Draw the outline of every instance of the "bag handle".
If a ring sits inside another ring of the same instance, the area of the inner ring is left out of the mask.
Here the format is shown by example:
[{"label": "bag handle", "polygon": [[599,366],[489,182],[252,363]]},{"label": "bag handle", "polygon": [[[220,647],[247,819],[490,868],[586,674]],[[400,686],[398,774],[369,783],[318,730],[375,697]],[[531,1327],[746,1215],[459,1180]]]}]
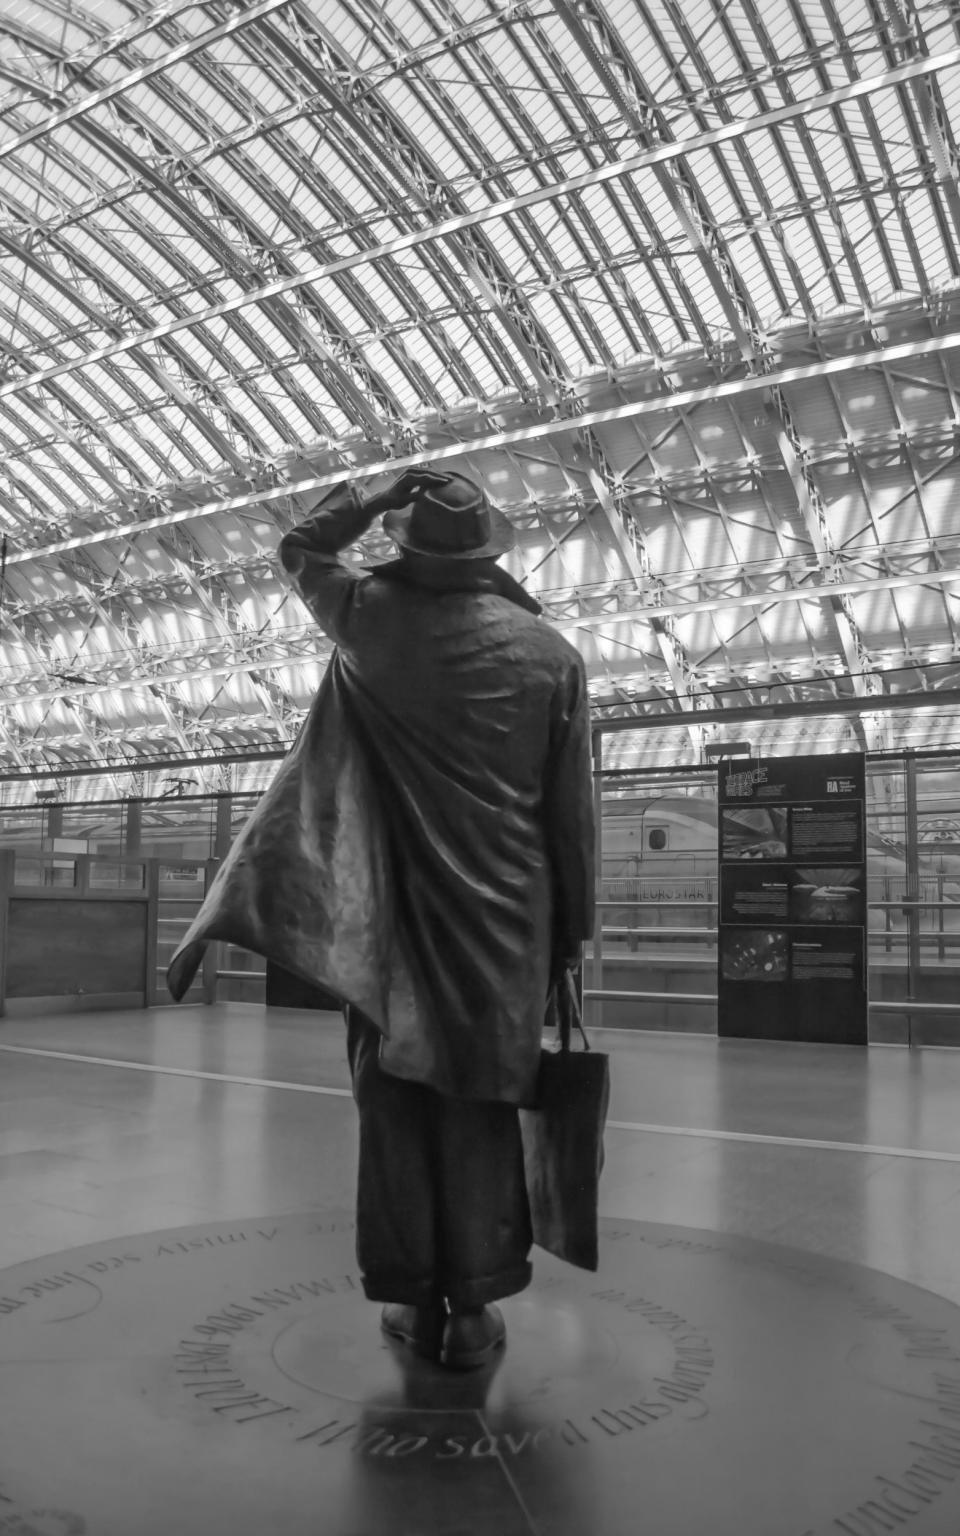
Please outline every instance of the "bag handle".
[{"label": "bag handle", "polygon": [[558,984],[556,999],[561,1053],[571,1051],[572,1031],[574,1027],[579,1031],[585,1051],[589,1051],[591,1047],[583,1026],[579,996],[572,972],[568,970],[564,973],[564,981]]}]

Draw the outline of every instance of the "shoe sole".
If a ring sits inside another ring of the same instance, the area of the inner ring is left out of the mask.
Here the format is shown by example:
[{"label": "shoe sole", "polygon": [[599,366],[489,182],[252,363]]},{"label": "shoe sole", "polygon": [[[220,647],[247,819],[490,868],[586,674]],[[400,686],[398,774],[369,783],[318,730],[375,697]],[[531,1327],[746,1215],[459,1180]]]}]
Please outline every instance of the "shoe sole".
[{"label": "shoe sole", "polygon": [[436,1362],[440,1357],[440,1348],[439,1343],[432,1345],[402,1330],[395,1329],[381,1324],[381,1332],[387,1338],[395,1342],[402,1344],[421,1357]]},{"label": "shoe sole", "polygon": [[464,1352],[444,1350],[439,1361],[445,1368],[453,1370],[468,1370],[480,1368],[505,1346],[506,1338],[505,1333],[476,1351]]}]

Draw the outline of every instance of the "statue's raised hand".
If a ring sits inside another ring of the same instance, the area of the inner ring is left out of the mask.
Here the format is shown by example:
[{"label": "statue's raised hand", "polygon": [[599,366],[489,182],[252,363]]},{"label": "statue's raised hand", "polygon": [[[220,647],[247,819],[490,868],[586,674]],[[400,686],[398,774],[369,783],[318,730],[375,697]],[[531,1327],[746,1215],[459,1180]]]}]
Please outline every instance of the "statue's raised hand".
[{"label": "statue's raised hand", "polygon": [[424,490],[431,487],[437,488],[447,483],[450,478],[448,474],[438,472],[425,468],[408,468],[383,490],[364,497],[365,508],[374,515],[408,506]]}]

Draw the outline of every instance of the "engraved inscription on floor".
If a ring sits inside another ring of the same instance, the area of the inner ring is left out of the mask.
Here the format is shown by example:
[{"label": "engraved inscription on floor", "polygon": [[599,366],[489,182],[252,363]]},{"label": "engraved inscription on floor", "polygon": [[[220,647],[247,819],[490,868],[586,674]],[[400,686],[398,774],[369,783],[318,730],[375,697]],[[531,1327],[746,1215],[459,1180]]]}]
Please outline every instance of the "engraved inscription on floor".
[{"label": "engraved inscription on floor", "polygon": [[469,1536],[473,1533],[634,1536],[640,1519],[659,1536],[853,1536],[891,1530],[918,1536],[955,1536],[960,1526],[960,1308],[876,1271],[720,1234],[636,1222],[603,1223],[601,1269],[595,1277],[537,1254],[533,1287],[504,1303],[509,1348],[482,1372],[450,1373],[413,1357],[378,1333],[379,1308],[365,1301],[356,1272],[350,1214],[327,1213],[180,1229],[77,1250],[0,1272],[0,1536],[204,1536],[221,1528],[239,1536]]}]

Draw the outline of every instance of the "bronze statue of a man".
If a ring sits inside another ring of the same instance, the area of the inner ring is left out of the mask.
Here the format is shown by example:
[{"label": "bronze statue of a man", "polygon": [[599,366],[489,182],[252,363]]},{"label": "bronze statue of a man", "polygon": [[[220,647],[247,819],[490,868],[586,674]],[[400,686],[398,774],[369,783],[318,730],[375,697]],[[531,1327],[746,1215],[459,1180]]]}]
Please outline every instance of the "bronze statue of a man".
[{"label": "bronze statue of a man", "polygon": [[[209,939],[226,939],[252,949],[343,999],[360,1135],[356,1249],[367,1298],[383,1303],[382,1328],[415,1351],[456,1369],[479,1365],[504,1342],[504,1321],[494,1303],[529,1284],[531,1233],[517,1108],[534,1100],[547,995],[593,929],[593,821],[586,684],[582,658],[539,616],[539,606],[495,561],[515,543],[511,526],[470,480],[423,470],[403,473],[385,492],[366,498],[349,482],[326,494],[280,545],[281,562],[336,651],[296,744],[232,848],[168,972],[173,996],[183,996]],[[381,513],[400,558],[357,575],[337,558]]]}]

